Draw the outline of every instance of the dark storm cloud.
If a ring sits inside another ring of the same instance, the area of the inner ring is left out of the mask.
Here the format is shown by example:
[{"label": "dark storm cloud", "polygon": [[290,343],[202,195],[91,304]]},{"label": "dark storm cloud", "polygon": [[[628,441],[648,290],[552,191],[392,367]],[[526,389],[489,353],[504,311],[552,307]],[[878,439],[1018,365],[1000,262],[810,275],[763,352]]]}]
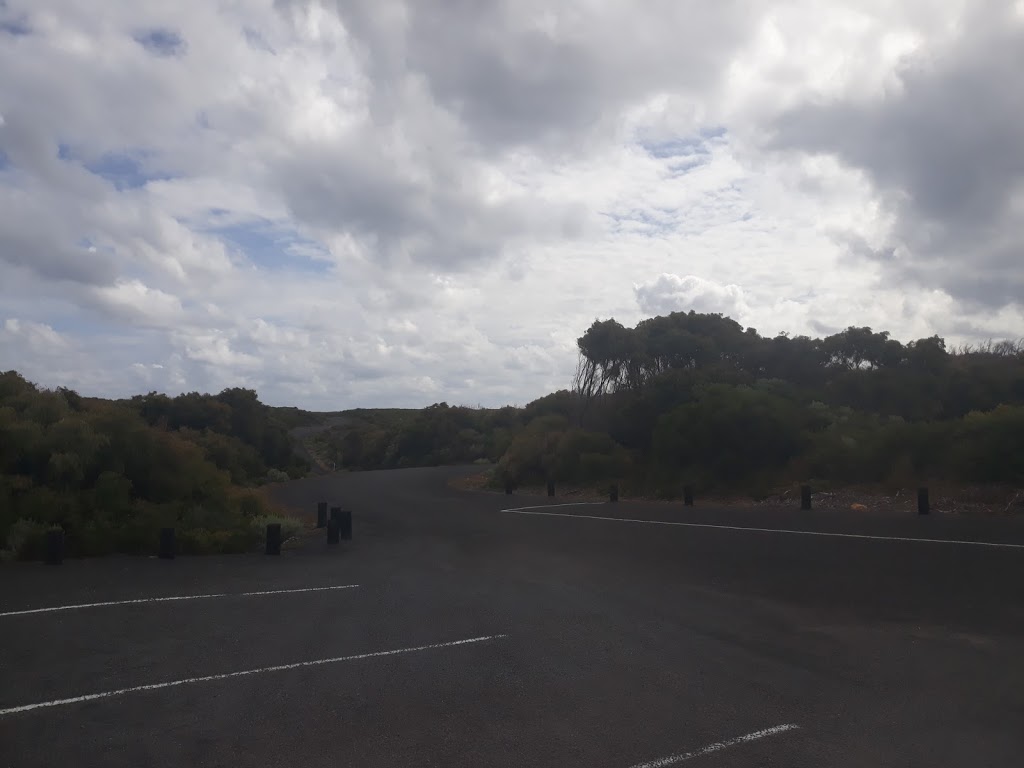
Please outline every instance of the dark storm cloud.
[{"label": "dark storm cloud", "polygon": [[775,125],[773,148],[834,155],[846,165],[863,171],[879,192],[887,213],[896,217],[890,243],[873,255],[897,277],[944,290],[966,303],[994,307],[1024,302],[1024,129],[1024,91],[1019,82],[1024,69],[1024,21],[1008,2],[978,2],[964,19],[961,33],[953,42],[924,50],[907,62],[900,72],[900,88],[871,103],[806,104],[784,114]]}]

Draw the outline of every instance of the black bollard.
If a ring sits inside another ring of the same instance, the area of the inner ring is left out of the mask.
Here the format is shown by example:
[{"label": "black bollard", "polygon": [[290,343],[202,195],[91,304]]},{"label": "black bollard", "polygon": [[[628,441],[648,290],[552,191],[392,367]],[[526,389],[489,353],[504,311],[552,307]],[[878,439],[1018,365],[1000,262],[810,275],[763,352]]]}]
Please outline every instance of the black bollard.
[{"label": "black bollard", "polygon": [[169,528],[161,528],[159,538],[159,558],[164,559],[174,559],[176,552],[175,529]]},{"label": "black bollard", "polygon": [[328,508],[328,502],[319,502],[317,506],[317,528],[323,528],[327,526]]},{"label": "black bollard", "polygon": [[46,541],[46,563],[52,565],[58,565],[62,564],[64,553],[64,534],[63,530],[51,530],[47,532]]},{"label": "black bollard", "polygon": [[609,498],[610,502],[618,502],[619,493],[618,484],[611,484],[609,490]]},{"label": "black bollard", "polygon": [[693,491],[690,486],[683,486],[683,500],[684,506],[691,507],[694,505]]},{"label": "black bollard", "polygon": [[548,481],[547,486],[547,494],[550,498],[555,496],[555,485],[553,481]]},{"label": "black bollard", "polygon": [[340,531],[340,520],[342,512],[341,507],[340,506],[336,507],[330,507],[330,520],[336,524]]},{"label": "black bollard", "polygon": [[812,508],[811,501],[811,490],[810,486],[805,485],[801,487],[801,510],[809,510]]},{"label": "black bollard", "polygon": [[924,487],[918,488],[918,513],[921,515],[926,515],[930,513],[929,496],[928,488]]},{"label": "black bollard", "polygon": [[281,523],[272,523],[267,525],[266,530],[266,555],[280,555],[281,551]]},{"label": "black bollard", "polygon": [[330,545],[337,545],[339,542],[339,525],[336,519],[331,519],[327,526],[327,543]]},{"label": "black bollard", "polygon": [[505,485],[505,491],[506,495],[513,495],[513,484],[511,481],[507,481]]},{"label": "black bollard", "polygon": [[352,514],[352,510],[342,510],[339,519],[339,532],[340,538],[347,540],[351,540],[353,536]]}]

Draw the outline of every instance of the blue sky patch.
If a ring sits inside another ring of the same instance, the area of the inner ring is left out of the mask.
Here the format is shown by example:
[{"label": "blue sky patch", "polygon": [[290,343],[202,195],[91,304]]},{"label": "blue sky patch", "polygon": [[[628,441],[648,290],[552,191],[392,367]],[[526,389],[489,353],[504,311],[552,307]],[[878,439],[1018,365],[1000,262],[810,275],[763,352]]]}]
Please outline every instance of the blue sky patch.
[{"label": "blue sky patch", "polygon": [[27,15],[23,13],[17,14],[9,8],[8,3],[4,0],[0,0],[0,34],[4,34],[17,37],[30,35],[33,31],[28,22]]},{"label": "blue sky patch", "polygon": [[678,229],[678,210],[673,208],[653,207],[649,209],[637,209],[621,212],[603,211],[599,213],[612,222],[611,231],[616,234],[639,234],[653,237],[671,234]]},{"label": "blue sky patch", "polygon": [[4,34],[16,37],[26,36],[31,34],[32,30],[24,18],[0,18],[0,34]]},{"label": "blue sky patch", "polygon": [[120,191],[139,188],[152,181],[165,180],[175,178],[172,174],[146,167],[145,161],[146,157],[145,153],[130,154],[126,153],[108,153],[95,162],[82,164],[86,169],[110,182]]},{"label": "blue sky patch", "polygon": [[137,32],[132,38],[151,53],[158,56],[172,57],[184,55],[186,47],[184,39],[175,31],[164,28],[156,28]]},{"label": "blue sky patch", "polygon": [[695,135],[675,138],[656,142],[640,140],[638,144],[651,156],[658,159],[671,160],[670,169],[679,174],[683,174],[710,161],[713,143],[727,134],[725,128],[716,126],[702,129]]},{"label": "blue sky patch", "polygon": [[266,221],[250,222],[206,229],[208,234],[216,235],[240,252],[254,265],[263,270],[276,271],[299,271],[318,274],[326,274],[332,266],[327,260],[328,254],[321,244],[301,236],[293,229],[280,227]]}]

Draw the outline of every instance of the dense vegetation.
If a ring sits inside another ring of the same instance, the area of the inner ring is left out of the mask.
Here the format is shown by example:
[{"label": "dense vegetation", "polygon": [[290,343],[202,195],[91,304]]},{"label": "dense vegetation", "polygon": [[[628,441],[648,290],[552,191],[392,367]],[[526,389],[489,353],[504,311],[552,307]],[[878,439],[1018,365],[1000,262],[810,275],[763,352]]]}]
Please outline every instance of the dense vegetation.
[{"label": "dense vegetation", "polygon": [[257,543],[271,510],[253,488],[262,482],[302,475],[306,468],[292,456],[284,418],[260,403],[253,391],[232,388],[214,396],[192,393],[173,398],[153,393],[120,402],[85,399],[69,389],[41,390],[13,371],[0,374],[0,546],[8,557],[37,557],[47,528],[58,526],[65,530],[69,555],[152,552],[161,526],[174,525],[184,552],[243,551]]},{"label": "dense vegetation", "polygon": [[476,461],[497,461],[509,446],[515,434],[523,426],[523,413],[521,409],[510,407],[495,410],[452,407],[442,402],[423,409],[360,409],[344,412],[341,424],[314,437],[313,448],[327,466],[354,470],[383,469],[450,464],[467,464]]},{"label": "dense vegetation", "polygon": [[942,338],[932,337],[903,344],[883,332],[854,327],[825,338],[762,336],[724,316],[689,312],[648,319],[629,329],[612,320],[595,322],[578,341],[579,363],[572,387],[542,398],[521,409],[483,410],[436,405],[424,410],[358,420],[324,436],[340,466],[363,469],[498,459],[493,482],[538,483],[546,479],[587,484],[618,480],[632,489],[674,494],[685,481],[700,489],[762,494],[789,483],[810,481],[819,485],[869,484],[899,487],[918,482],[1021,484],[1024,480],[1024,344],[1007,342],[949,350]]},{"label": "dense vegetation", "polygon": [[625,491],[677,495],[684,482],[700,490],[762,495],[789,484],[906,486],[917,483],[1024,485],[1024,344],[1007,342],[950,350],[938,336],[904,344],[869,328],[852,328],[825,338],[763,336],[722,316],[689,312],[648,319],[629,329],[612,320],[595,322],[578,341],[578,367],[572,386],[519,408],[478,409],[437,404],[421,410],[358,410],[325,415],[264,406],[252,390],[228,389],[217,395],[191,393],[174,397],[153,393],[115,402],[82,398],[70,389],[41,390],[14,372],[0,373],[0,547],[6,556],[36,557],[48,527],[63,527],[71,554],[152,551],[160,526],[174,525],[185,551],[240,551],[256,544],[270,511],[255,487],[305,474],[311,466],[294,453],[289,428],[313,426],[307,452],[323,467],[356,470],[480,462],[490,464],[493,485],[556,482],[597,485],[618,480]]}]

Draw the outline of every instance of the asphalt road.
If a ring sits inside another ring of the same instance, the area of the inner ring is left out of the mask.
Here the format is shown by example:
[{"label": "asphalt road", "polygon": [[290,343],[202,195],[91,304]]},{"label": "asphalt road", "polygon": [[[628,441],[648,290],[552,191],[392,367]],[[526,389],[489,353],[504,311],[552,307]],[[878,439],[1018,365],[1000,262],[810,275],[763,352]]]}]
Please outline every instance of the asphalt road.
[{"label": "asphalt road", "polygon": [[[1014,766],[1024,765],[1024,522],[788,510],[712,509],[630,503],[554,507],[570,500],[460,492],[445,483],[457,470],[406,470],[320,477],[281,487],[280,498],[312,513],[320,499],[354,510],[355,538],[332,549],[319,537],[283,555],[67,562],[62,566],[22,565],[0,569],[0,766],[585,766],[619,768],[668,766]],[[147,601],[26,613],[30,610],[125,600]],[[155,600],[215,594],[201,599]]]}]

